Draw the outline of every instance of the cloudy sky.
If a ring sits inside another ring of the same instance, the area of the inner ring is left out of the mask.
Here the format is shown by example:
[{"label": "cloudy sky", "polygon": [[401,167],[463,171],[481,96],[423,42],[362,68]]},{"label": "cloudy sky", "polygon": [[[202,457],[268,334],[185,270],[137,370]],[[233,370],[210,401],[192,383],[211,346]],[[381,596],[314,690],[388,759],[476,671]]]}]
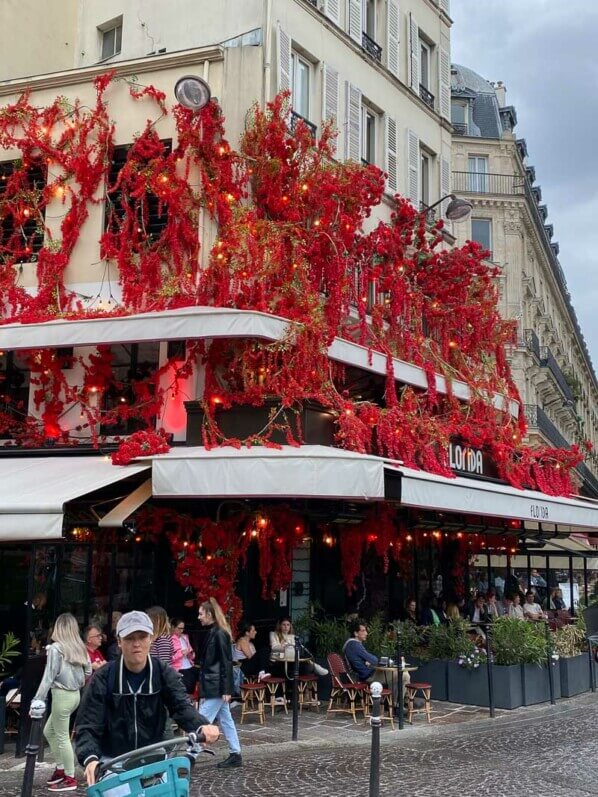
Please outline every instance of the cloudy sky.
[{"label": "cloudy sky", "polygon": [[516,135],[527,140],[530,164],[536,166],[536,183],[542,186],[542,200],[549,208],[548,222],[554,225],[554,240],[560,243],[559,259],[564,270],[574,306],[596,370],[598,365],[598,60],[595,56],[598,38],[598,2],[594,0],[569,0],[565,3],[554,0],[451,0],[451,13],[454,23],[451,32],[452,61],[470,67],[490,81],[503,80],[507,89],[507,103],[516,106],[518,118]]}]

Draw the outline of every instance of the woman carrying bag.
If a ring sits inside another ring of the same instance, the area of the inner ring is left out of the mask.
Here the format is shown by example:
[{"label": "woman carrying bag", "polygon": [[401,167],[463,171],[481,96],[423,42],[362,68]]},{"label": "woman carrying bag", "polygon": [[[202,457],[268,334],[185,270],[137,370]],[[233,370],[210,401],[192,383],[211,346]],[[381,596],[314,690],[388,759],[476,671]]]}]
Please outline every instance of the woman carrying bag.
[{"label": "woman carrying bag", "polygon": [[74,615],[66,613],[57,617],[51,636],[52,642],[47,649],[47,660],[41,684],[31,705],[32,709],[40,709],[45,706],[47,695],[51,691],[52,699],[51,712],[43,731],[56,762],[55,770],[47,782],[51,791],[67,791],[76,790],[75,767],[74,754],[70,739],[69,721],[79,704],[81,690],[92,671],[86,647],[79,634],[79,628]]}]

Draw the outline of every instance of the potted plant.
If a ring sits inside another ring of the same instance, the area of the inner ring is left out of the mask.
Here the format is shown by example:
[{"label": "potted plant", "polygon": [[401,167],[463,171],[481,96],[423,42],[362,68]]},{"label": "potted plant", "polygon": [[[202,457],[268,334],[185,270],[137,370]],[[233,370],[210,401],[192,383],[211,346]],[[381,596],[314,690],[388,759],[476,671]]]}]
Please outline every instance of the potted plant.
[{"label": "potted plant", "polygon": [[[0,677],[5,675],[11,660],[19,656],[20,651],[18,650],[19,640],[12,632],[8,632],[4,637],[0,651]],[[6,699],[4,695],[0,695],[0,734],[2,737],[0,740],[0,753],[3,749],[3,737],[6,720]]]},{"label": "potted plant", "polygon": [[565,697],[570,697],[589,690],[591,686],[590,677],[590,664],[587,653],[587,646],[584,629],[579,621],[556,630],[553,635],[553,650],[559,655],[560,669],[561,695]]},{"label": "potted plant", "polygon": [[468,622],[460,620],[451,622],[447,625],[431,626],[420,630],[424,645],[421,649],[419,665],[416,675],[417,680],[427,682],[432,685],[432,695],[435,700],[451,700],[449,693],[449,672],[451,665],[461,654],[472,652],[474,647],[467,635]]}]

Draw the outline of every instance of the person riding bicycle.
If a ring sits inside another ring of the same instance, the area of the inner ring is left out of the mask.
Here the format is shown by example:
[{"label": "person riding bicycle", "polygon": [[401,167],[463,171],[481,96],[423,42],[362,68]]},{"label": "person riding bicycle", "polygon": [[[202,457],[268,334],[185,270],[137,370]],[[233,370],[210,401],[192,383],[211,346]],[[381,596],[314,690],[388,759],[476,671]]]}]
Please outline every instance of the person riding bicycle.
[{"label": "person riding bicycle", "polygon": [[108,759],[163,740],[169,716],[185,731],[202,733],[206,744],[218,740],[219,730],[193,707],[178,674],[172,667],[149,655],[153,629],[152,621],[145,612],[133,611],[122,615],[117,625],[116,632],[121,657],[96,671],[83,694],[76,721],[75,746],[77,757],[84,769],[88,785],[95,783],[96,771],[101,759]]}]

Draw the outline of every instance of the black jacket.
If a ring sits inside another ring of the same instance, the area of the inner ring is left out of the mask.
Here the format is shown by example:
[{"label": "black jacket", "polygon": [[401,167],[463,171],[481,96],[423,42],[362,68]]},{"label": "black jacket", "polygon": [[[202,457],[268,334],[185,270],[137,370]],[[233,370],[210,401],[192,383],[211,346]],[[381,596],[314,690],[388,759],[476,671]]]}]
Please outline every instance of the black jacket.
[{"label": "black jacket", "polygon": [[141,747],[163,740],[167,719],[167,712],[180,727],[189,732],[197,730],[199,726],[210,724],[192,705],[186,693],[180,677],[174,669],[155,658],[149,656],[149,676],[138,694],[131,693],[123,676],[123,658],[119,659],[99,669],[93,676],[84,691],[76,720],[75,747],[78,760],[83,767],[92,759],[104,756],[111,758]]},{"label": "black jacket", "polygon": [[201,663],[201,687],[200,696],[207,699],[212,698],[220,698],[224,695],[233,695],[232,650],[232,644],[231,639],[227,633],[214,624],[208,633],[208,637],[203,650],[203,655]]}]

